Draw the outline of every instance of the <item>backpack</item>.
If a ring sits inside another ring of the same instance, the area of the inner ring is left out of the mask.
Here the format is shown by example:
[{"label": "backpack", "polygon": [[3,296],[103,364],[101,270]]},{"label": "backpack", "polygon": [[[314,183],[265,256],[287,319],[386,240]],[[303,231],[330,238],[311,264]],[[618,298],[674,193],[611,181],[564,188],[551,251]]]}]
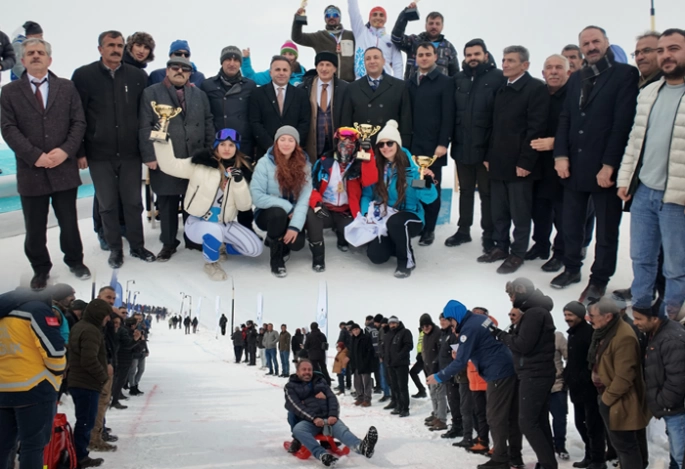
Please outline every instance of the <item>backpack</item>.
[{"label": "backpack", "polygon": [[72,429],[65,414],[61,413],[57,413],[54,419],[52,432],[50,440],[44,450],[44,463],[43,467],[46,469],[77,469],[77,460]]}]

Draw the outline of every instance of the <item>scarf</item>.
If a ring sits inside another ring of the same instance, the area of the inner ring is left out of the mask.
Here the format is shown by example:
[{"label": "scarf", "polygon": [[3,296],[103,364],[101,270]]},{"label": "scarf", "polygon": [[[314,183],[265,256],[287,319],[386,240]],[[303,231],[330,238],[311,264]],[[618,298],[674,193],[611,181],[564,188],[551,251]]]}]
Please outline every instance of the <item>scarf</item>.
[{"label": "scarf", "polygon": [[331,26],[332,25],[327,25],[325,26],[325,30],[330,33],[336,35],[341,33],[345,30],[344,29],[341,23],[337,25]]},{"label": "scarf", "polygon": [[223,69],[220,69],[218,76],[223,84],[229,88],[241,81],[242,77],[240,70],[232,78],[224,73]]},{"label": "scarf", "polygon": [[593,370],[594,366],[599,360],[606,349],[611,339],[615,336],[621,316],[620,314],[616,314],[610,322],[605,327],[594,330],[587,357],[589,369]]},{"label": "scarf", "polygon": [[584,109],[587,103],[598,78],[601,74],[606,72],[614,65],[615,61],[614,54],[610,48],[606,51],[606,55],[593,65],[588,64],[586,60],[583,67],[580,72],[581,84],[580,109]]}]

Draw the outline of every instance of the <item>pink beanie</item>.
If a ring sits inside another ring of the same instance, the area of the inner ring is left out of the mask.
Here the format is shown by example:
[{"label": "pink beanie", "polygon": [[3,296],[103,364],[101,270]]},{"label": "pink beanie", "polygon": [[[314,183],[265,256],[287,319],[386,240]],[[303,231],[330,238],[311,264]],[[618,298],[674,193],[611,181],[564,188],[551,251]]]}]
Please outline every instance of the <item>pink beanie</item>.
[{"label": "pink beanie", "polygon": [[286,53],[290,53],[294,54],[297,58],[299,55],[298,48],[296,44],[291,41],[286,41],[282,46],[280,51],[281,55],[285,54]]}]

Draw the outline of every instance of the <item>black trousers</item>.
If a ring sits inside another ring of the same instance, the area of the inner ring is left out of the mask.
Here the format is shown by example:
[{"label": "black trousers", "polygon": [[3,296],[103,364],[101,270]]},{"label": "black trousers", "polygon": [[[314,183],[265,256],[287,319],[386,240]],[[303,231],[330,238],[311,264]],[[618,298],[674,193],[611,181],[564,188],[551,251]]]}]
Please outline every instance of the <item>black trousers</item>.
[{"label": "black trousers", "polygon": [[131,363],[126,364],[121,364],[115,369],[115,373],[113,379],[111,394],[112,398],[112,403],[118,402],[122,395],[122,391],[123,387],[127,380],[129,371],[131,367]]},{"label": "black trousers", "polygon": [[257,350],[256,344],[248,344],[247,347],[247,353],[249,357],[249,365],[256,365],[256,348]]},{"label": "black trousers", "polygon": [[[281,207],[273,207],[261,210],[255,220],[257,225],[261,230],[266,231],[268,237],[273,240],[279,240],[285,235],[289,225],[290,220],[287,213]],[[298,251],[302,249],[305,243],[305,236],[303,232],[300,232],[294,243],[287,245],[288,248],[293,251]]]},{"label": "black trousers", "polygon": [[486,391],[471,391],[474,407],[475,420],[474,422],[478,437],[481,441],[485,443],[489,442],[489,437],[490,429],[488,424],[486,410],[487,406]]},{"label": "black trousers", "polygon": [[112,250],[122,250],[122,244],[119,215],[119,201],[121,201],[126,228],[126,237],[132,249],[144,248],[144,241],[142,221],[143,208],[141,191],[142,167],[140,158],[131,159],[107,160],[89,160],[90,171],[99,205],[105,239]]},{"label": "black trousers", "polygon": [[[518,257],[524,258],[530,240],[533,199],[533,180],[529,178],[520,178],[520,180],[512,181],[491,181],[492,213],[494,228],[493,238],[497,247]],[[510,233],[512,221],[514,226],[513,239],[513,244],[510,239]]]},{"label": "black trousers", "polygon": [[[542,197],[537,194],[534,194],[532,217],[534,227],[532,237],[535,245],[545,250],[549,250],[553,247],[555,257],[563,260],[564,254],[563,229],[563,197],[556,198]],[[553,226],[557,231],[552,244],[550,240]],[[534,193],[538,190],[537,185],[541,181],[536,181]]]},{"label": "black trousers", "polygon": [[410,376],[412,380],[419,392],[424,392],[425,394],[426,390],[421,380],[419,375],[424,371],[424,364],[423,359],[421,354],[419,354],[415,363],[411,368],[409,372]]},{"label": "black trousers", "polygon": [[[646,445],[640,442],[639,431],[612,431],[610,428],[610,408],[601,402],[601,396],[598,396],[598,403],[599,411],[605,426],[612,445],[616,451],[622,469],[644,469],[647,455],[642,453],[644,448],[646,451]],[[643,429],[643,434],[646,434]]]},{"label": "black trousers", "polygon": [[225,326],[221,326],[221,335],[224,336],[225,336],[226,331],[226,327]]},{"label": "black trousers", "polygon": [[465,234],[470,234],[470,229],[473,223],[474,214],[475,192],[477,186],[479,195],[481,208],[481,217],[480,222],[483,233],[482,237],[484,242],[488,242],[492,240],[494,228],[491,207],[491,196],[490,181],[487,170],[483,163],[471,164],[465,164],[456,162],[459,185],[459,212],[458,231]]},{"label": "black trousers", "polygon": [[[423,231],[428,232],[432,232],[435,230],[441,206],[441,190],[442,172],[443,166],[436,164],[434,164],[428,168],[433,172],[435,177],[433,182],[437,191],[437,199],[429,204],[422,204],[424,208],[424,214],[425,222]],[[446,156],[442,158],[443,160]]]},{"label": "black trousers", "polygon": [[305,227],[307,234],[310,243],[317,243],[323,241],[323,229],[332,228],[336,235],[338,244],[346,246],[349,243],[345,240],[344,228],[351,223],[354,219],[348,212],[344,213],[339,212],[329,211],[330,217],[321,218],[317,216],[312,208],[309,208]]},{"label": "black trousers", "polygon": [[243,346],[234,346],[235,361],[236,363],[240,363],[242,358],[243,350]]},{"label": "black trousers", "polygon": [[452,421],[452,427],[458,429],[462,429],[463,425],[461,409],[460,386],[454,379],[450,379],[445,382],[447,398]]},{"label": "black trousers", "polygon": [[600,414],[596,398],[594,396],[588,399],[573,401],[575,426],[585,445],[585,458],[590,460],[592,463],[601,464],[605,462],[605,452],[606,442],[604,425]]},{"label": "black trousers", "polygon": [[412,246],[411,245],[411,238],[418,236],[423,228],[423,224],[418,216],[411,212],[401,211],[389,217],[386,224],[388,231],[388,235],[380,238],[376,238],[367,244],[367,255],[373,264],[382,264],[386,262],[394,255],[397,259],[397,266],[403,268],[412,268],[416,265]]},{"label": "black trousers", "polygon": [[555,379],[553,375],[549,378],[528,378],[522,377],[519,383],[519,412],[518,421],[521,432],[526,438],[536,454],[539,464],[545,469],[558,469],[554,448],[553,439],[549,421],[549,403],[551,391]]},{"label": "black trousers", "polygon": [[392,400],[396,403],[397,407],[400,411],[409,411],[409,392],[408,388],[409,370],[409,366],[390,366],[388,367],[390,378],[390,383],[392,395]]},{"label": "black trousers", "polygon": [[[98,235],[104,239],[104,229],[99,211],[100,211],[99,204],[97,198],[97,194],[95,194],[93,199],[92,212],[94,230]],[[119,220],[122,233],[122,236],[125,236],[125,223],[122,205],[120,200],[119,202]]]},{"label": "black trousers", "polygon": [[159,214],[161,231],[160,240],[165,247],[175,247],[180,243],[177,239],[177,235],[179,224],[179,206],[183,196],[181,195],[157,195],[157,202]]},{"label": "black trousers", "polygon": [[514,375],[509,377],[487,383],[487,420],[491,431],[493,452],[491,459],[497,462],[509,464],[510,459],[520,459],[522,448],[522,435],[519,426],[519,406],[517,377]]},{"label": "black trousers", "polygon": [[47,246],[47,227],[49,207],[51,203],[60,228],[60,247],[64,255],[64,262],[70,267],[76,267],[83,264],[83,248],[79,230],[76,206],[77,188],[64,191],[56,192],[48,195],[31,197],[20,196],[26,232],[24,246],[25,253],[35,273],[48,273],[52,267],[50,256]]},{"label": "black trousers", "polygon": [[332,381],[328,372],[327,367],[325,361],[325,359],[321,360],[317,360],[311,359],[310,360],[312,363],[313,371],[319,371],[324,377],[329,385],[329,387]]}]

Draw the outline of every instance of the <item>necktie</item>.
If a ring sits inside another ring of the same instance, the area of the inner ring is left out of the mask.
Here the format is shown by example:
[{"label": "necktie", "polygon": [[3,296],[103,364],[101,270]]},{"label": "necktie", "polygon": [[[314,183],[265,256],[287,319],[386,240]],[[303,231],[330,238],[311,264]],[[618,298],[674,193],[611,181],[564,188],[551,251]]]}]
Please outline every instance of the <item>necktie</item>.
[{"label": "necktie", "polygon": [[322,84],[322,89],[320,102],[320,106],[322,110],[322,111],[326,112],[328,105],[328,97],[327,90],[328,84]]},{"label": "necktie", "polygon": [[419,85],[422,82],[425,76],[426,75],[421,74],[423,75],[419,75]]},{"label": "necktie", "polygon": [[375,79],[374,80],[373,78],[371,87],[373,91],[376,91],[379,85],[380,81],[381,80]]},{"label": "necktie", "polygon": [[183,112],[186,112],[186,105],[185,100],[184,89],[182,88],[177,88],[176,90],[177,98],[179,102],[180,106],[183,110]]},{"label": "necktie", "polygon": [[277,100],[278,105],[280,114],[282,115],[283,114],[284,102],[283,87],[279,87],[278,89]]},{"label": "necktie", "polygon": [[41,110],[42,112],[45,109],[44,104],[42,93],[40,89],[43,83],[44,83],[48,80],[46,79],[41,80],[43,81],[33,81],[32,79],[31,83],[37,88],[34,94]]}]

